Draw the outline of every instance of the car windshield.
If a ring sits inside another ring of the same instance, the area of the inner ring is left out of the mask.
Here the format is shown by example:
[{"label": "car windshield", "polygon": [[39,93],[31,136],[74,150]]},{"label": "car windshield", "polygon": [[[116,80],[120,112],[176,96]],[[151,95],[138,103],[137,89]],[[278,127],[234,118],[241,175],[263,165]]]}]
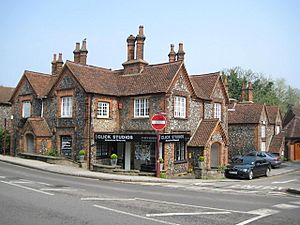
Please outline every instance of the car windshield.
[{"label": "car windshield", "polygon": [[239,160],[239,163],[242,164],[254,164],[255,160],[253,157],[244,157],[243,159]]}]

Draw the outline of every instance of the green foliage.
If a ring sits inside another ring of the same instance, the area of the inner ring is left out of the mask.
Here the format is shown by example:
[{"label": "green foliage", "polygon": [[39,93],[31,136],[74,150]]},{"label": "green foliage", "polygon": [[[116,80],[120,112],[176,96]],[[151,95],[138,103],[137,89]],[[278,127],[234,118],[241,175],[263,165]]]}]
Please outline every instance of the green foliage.
[{"label": "green foliage", "polygon": [[160,172],[160,178],[166,179],[167,177],[166,173],[164,172]]},{"label": "green foliage", "polygon": [[300,107],[300,90],[292,87],[286,84],[284,79],[274,80],[268,78],[264,75],[259,73],[254,72],[251,70],[245,70],[239,67],[232,68],[223,70],[223,76],[227,77],[229,88],[229,97],[240,101],[242,86],[243,82],[247,83],[247,82],[251,81],[253,85],[253,97],[254,102],[263,103],[267,105],[274,105],[279,106],[283,114],[287,111],[290,106]]},{"label": "green foliage", "polygon": [[164,163],[164,162],[163,158],[161,158],[159,159],[160,163]]},{"label": "green foliage", "polygon": [[85,153],[85,150],[80,150],[79,153],[80,156],[85,155],[86,151]]},{"label": "green foliage", "polygon": [[[4,128],[0,128],[0,150],[1,154],[3,152],[4,144]],[[7,154],[10,148],[10,137],[9,132],[10,131],[6,130],[6,154]]]},{"label": "green foliage", "polygon": [[113,154],[109,157],[112,159],[118,159],[118,158],[117,154]]},{"label": "green foliage", "polygon": [[48,152],[49,157],[50,156],[55,156],[53,157],[57,156],[57,150],[55,148],[51,148]]},{"label": "green foliage", "polygon": [[198,159],[198,161],[203,162],[205,158],[203,157],[205,156],[199,156]]}]

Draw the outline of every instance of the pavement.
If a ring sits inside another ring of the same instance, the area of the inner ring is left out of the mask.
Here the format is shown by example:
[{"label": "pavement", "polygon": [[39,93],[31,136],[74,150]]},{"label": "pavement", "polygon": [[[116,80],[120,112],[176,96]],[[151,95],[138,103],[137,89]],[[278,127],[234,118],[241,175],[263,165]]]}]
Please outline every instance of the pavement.
[{"label": "pavement", "polygon": [[[213,183],[215,187],[220,187],[234,181],[239,182],[239,180],[225,179],[209,179],[179,178],[164,179],[148,176],[140,176],[122,175],[90,171],[86,169],[69,166],[60,165],[54,164],[50,164],[42,161],[26,159],[15,157],[0,155],[0,161],[8,163],[26,167],[59,174],[75,176],[103,180],[109,180],[129,182],[142,182],[165,183],[177,183],[181,184],[190,185],[202,183],[207,184]],[[272,169],[271,176],[276,176],[295,171],[300,169],[300,162],[285,162],[280,168]],[[293,188],[287,189],[287,192],[295,194],[300,194],[300,187],[298,188]]]}]

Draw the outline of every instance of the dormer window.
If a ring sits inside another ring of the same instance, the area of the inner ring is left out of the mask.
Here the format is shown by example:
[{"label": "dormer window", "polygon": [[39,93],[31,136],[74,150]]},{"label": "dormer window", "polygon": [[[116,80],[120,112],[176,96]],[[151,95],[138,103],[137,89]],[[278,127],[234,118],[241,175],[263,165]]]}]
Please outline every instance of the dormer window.
[{"label": "dormer window", "polygon": [[29,101],[23,101],[22,104],[22,116],[23,118],[27,118],[31,116],[31,102]]}]

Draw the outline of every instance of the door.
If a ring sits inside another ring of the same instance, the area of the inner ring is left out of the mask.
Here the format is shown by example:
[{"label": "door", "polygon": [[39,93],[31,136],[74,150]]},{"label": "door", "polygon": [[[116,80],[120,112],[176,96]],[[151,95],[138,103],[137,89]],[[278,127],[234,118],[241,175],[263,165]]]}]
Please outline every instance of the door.
[{"label": "door", "polygon": [[220,144],[216,143],[215,143],[211,145],[211,168],[218,168],[218,167],[220,164]]},{"label": "door", "polygon": [[295,144],[294,157],[295,155],[294,159],[296,160],[300,160],[300,143],[297,143]]},{"label": "door", "polygon": [[61,136],[61,154],[66,157],[69,158],[73,157],[72,156],[72,137],[70,136]]},{"label": "door", "polygon": [[26,147],[28,148],[26,149],[28,153],[34,153],[34,136],[31,134],[26,134],[26,141],[27,145]]}]

